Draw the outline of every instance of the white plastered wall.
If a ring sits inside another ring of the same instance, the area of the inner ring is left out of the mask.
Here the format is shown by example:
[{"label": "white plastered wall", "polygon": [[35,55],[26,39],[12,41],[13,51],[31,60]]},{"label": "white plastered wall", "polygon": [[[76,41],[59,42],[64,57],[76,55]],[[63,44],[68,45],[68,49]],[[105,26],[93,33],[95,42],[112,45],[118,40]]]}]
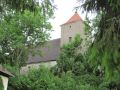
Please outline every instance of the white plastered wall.
[{"label": "white plastered wall", "polygon": [[28,64],[25,66],[21,68],[21,74],[23,74],[27,73],[28,70],[33,68],[37,68],[36,69],[40,67],[41,66],[45,66],[43,67],[49,68],[56,65],[56,61],[52,61],[48,62],[42,62],[38,63]]},{"label": "white plastered wall", "polygon": [[8,77],[7,77],[0,75],[1,78],[3,82],[4,90],[7,90],[8,84]]},{"label": "white plastered wall", "polygon": [[77,35],[75,34],[80,34],[81,38],[84,39],[85,38],[84,25],[83,21],[80,20],[72,23],[70,23],[66,24],[61,26],[61,45],[65,44],[69,42],[69,37],[75,38],[74,37]]},{"label": "white plastered wall", "polygon": [[65,44],[69,42],[69,37],[72,37],[72,39],[78,34],[79,34],[83,41],[82,42],[80,52],[83,53],[85,52],[87,48],[86,44],[86,40],[85,39],[87,38],[84,30],[85,26],[83,21],[81,20],[74,22],[62,25],[61,26],[61,47],[64,43]]}]

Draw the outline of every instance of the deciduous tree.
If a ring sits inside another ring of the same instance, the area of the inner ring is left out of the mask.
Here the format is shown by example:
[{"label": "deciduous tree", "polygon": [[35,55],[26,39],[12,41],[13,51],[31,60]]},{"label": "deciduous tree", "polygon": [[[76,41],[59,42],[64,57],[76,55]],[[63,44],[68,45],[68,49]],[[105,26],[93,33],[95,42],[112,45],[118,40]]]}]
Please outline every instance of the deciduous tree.
[{"label": "deciduous tree", "polygon": [[31,49],[36,47],[39,46],[39,47],[43,45],[49,38],[49,33],[52,27],[50,23],[48,21],[53,15],[53,9],[54,11],[52,4],[50,0],[44,0],[38,3],[37,5],[36,1],[32,0],[11,0],[13,1],[5,0],[1,0],[1,4],[0,4],[2,9],[1,13],[0,24],[0,59],[1,57],[0,63],[2,64],[6,64],[15,65],[19,67],[20,67],[25,64],[25,62],[27,59],[29,53]]}]

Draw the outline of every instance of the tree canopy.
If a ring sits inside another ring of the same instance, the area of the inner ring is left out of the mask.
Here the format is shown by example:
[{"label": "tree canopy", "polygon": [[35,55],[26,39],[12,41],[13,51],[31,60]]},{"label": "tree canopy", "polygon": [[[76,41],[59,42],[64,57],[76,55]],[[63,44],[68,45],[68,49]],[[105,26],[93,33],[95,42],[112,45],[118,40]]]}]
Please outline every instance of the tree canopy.
[{"label": "tree canopy", "polygon": [[105,68],[105,73],[108,78],[109,76],[109,79],[113,77],[117,77],[115,76],[120,74],[117,73],[120,73],[120,15],[120,9],[119,11],[120,5],[120,0],[84,0],[82,7],[85,11],[90,12],[96,12],[97,14],[101,14],[101,17],[98,23],[96,31],[97,32],[94,38],[96,38],[95,39],[91,47],[91,49],[89,59],[91,63],[95,63],[96,65],[100,64],[101,65]]},{"label": "tree canopy", "polygon": [[[1,9],[0,18],[0,59],[1,57],[0,63],[3,64],[9,64],[14,66],[15,65],[19,67],[23,66],[25,63],[30,52],[32,52],[32,50],[30,49],[37,47],[37,46],[41,47],[50,37],[49,32],[50,32],[52,27],[51,25],[48,21],[53,15],[54,7],[53,9],[52,1],[48,0],[44,0],[40,2],[39,3],[33,0],[11,0],[13,1],[5,0],[1,0],[1,4],[0,5]],[[39,54],[39,51],[38,52]]]},{"label": "tree canopy", "polygon": [[14,10],[22,12],[22,11],[27,10],[34,11],[38,8],[37,7],[41,6],[41,9],[45,9],[43,10],[48,13],[47,11],[49,11],[49,9],[53,10],[52,6],[53,7],[54,7],[52,3],[54,2],[51,0],[39,0],[41,1],[37,0],[0,0],[0,12],[2,12],[6,10],[6,9],[11,10],[11,9]]}]

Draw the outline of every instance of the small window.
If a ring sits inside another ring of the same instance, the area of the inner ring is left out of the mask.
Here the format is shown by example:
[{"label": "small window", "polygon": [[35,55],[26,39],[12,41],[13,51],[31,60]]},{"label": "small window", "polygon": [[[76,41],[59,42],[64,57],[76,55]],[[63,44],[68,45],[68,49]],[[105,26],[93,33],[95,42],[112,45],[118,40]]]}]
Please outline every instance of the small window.
[{"label": "small window", "polygon": [[69,43],[72,39],[72,37],[69,37]]},{"label": "small window", "polygon": [[29,69],[32,67],[28,66],[28,70]]}]

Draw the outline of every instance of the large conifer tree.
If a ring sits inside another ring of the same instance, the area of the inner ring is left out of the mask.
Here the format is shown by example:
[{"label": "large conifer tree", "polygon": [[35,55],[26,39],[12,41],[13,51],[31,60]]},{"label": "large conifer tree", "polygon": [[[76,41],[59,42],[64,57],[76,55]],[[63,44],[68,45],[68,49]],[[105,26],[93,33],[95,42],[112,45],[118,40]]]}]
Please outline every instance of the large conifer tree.
[{"label": "large conifer tree", "polygon": [[[110,78],[107,79],[109,79],[114,77],[118,79],[120,72],[120,9],[119,11],[120,5],[120,0],[83,0],[85,1],[81,0],[79,1],[83,1],[83,5],[82,6],[85,11],[90,12],[96,12],[97,14],[101,14],[101,19],[99,21],[97,32],[95,36],[95,39],[91,47],[92,49],[90,53],[90,58],[89,58],[91,62],[98,65],[99,64],[105,68],[105,75]],[[119,79],[120,81],[120,78]]]}]

